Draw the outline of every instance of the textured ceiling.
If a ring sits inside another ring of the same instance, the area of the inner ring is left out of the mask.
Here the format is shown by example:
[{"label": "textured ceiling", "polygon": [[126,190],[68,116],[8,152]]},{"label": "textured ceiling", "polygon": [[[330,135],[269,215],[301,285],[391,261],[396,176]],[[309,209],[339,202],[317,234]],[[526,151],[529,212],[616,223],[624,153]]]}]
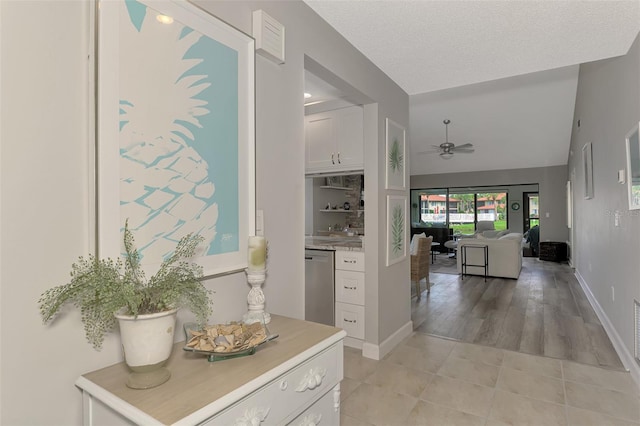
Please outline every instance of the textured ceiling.
[{"label": "textured ceiling", "polygon": [[[571,133],[579,64],[626,54],[640,30],[640,0],[624,1],[441,1],[303,0],[410,95],[410,125],[408,136],[411,154],[411,175],[548,166],[566,164]],[[421,153],[445,141],[444,119],[450,119],[449,140],[457,144],[474,143],[474,154],[456,154],[451,160],[443,160],[436,154]]]},{"label": "textured ceiling", "polygon": [[406,91],[410,95],[573,65],[625,54],[640,29],[640,1],[440,1],[304,0],[307,4]]}]

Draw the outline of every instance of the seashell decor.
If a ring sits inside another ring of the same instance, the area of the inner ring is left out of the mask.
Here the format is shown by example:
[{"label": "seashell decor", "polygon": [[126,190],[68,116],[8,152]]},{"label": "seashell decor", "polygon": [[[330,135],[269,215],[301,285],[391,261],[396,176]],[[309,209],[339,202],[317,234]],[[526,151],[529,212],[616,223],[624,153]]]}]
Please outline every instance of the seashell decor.
[{"label": "seashell decor", "polygon": [[198,350],[219,353],[227,353],[245,350],[258,345],[266,340],[266,331],[262,323],[244,324],[233,322],[229,324],[206,325],[201,331],[189,330],[191,336],[186,346]]}]

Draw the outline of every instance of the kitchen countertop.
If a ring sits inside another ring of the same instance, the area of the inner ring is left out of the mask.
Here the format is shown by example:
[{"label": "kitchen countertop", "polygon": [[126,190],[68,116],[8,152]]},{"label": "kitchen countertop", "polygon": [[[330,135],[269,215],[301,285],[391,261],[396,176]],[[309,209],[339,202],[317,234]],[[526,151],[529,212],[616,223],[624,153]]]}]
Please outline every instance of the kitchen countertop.
[{"label": "kitchen countertop", "polygon": [[333,236],[329,237],[323,236],[305,236],[305,249],[329,250],[352,251],[364,251],[364,237],[357,236],[353,237],[337,237]]}]

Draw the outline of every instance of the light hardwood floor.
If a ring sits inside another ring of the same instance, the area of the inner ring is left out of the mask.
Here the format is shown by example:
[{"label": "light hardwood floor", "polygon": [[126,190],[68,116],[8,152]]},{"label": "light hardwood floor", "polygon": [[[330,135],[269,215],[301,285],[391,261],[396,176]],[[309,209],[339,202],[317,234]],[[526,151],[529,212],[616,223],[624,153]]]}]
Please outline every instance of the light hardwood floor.
[{"label": "light hardwood floor", "polygon": [[602,326],[569,266],[552,262],[541,261],[536,258],[524,258],[522,271],[518,280],[491,278],[485,282],[483,278],[466,276],[463,281],[458,275],[436,273],[432,272],[430,278],[432,285],[430,294],[426,294],[424,280],[421,287],[423,291],[419,300],[412,298],[412,319],[414,323],[414,330],[428,334],[486,346],[574,361],[607,368],[623,370],[623,366]]}]

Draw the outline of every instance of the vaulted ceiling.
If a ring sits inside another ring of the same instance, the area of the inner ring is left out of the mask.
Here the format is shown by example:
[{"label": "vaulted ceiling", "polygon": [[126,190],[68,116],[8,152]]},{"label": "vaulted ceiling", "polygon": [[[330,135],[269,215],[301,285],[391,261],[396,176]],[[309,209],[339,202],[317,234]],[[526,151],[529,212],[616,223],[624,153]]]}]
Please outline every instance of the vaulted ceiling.
[{"label": "vaulted ceiling", "polygon": [[[546,166],[566,164],[571,133],[579,64],[624,55],[640,31],[640,1],[494,1],[472,0],[458,1],[400,0],[364,1],[352,0],[303,0],[410,95],[410,127],[408,132],[411,154],[411,175],[464,171]],[[456,154],[449,160],[441,159],[437,152],[424,153],[445,140],[444,119],[449,119],[449,141],[457,144],[474,143],[475,152],[471,154]]]}]

